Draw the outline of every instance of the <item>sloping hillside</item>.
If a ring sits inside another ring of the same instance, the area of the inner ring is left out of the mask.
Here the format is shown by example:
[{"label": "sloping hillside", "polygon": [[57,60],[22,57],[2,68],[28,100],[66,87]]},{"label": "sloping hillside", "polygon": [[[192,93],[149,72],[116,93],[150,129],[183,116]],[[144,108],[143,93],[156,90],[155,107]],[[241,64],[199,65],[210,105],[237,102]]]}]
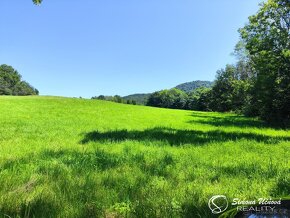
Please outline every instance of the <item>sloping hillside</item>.
[{"label": "sloping hillside", "polygon": [[229,200],[236,198],[250,199],[254,196],[268,197],[273,196],[280,198],[289,194],[290,186],[289,181],[290,131],[269,128],[259,121],[232,114],[210,113],[135,106],[104,101],[53,97],[0,97],[0,216],[9,217],[176,217],[211,217],[211,212],[207,205],[208,197],[218,194],[225,194]]}]

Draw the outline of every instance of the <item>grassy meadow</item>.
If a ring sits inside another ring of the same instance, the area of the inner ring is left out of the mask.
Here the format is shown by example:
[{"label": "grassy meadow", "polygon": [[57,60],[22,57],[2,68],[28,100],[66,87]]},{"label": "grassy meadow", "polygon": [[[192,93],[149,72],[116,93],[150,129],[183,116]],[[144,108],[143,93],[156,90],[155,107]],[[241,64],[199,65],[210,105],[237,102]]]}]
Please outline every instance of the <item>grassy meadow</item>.
[{"label": "grassy meadow", "polygon": [[213,217],[207,205],[208,200],[212,195],[223,194],[229,198],[254,199],[262,197],[280,198],[290,196],[290,130],[277,129],[266,126],[260,121],[229,113],[202,112],[166,109],[120,104],[104,101],[54,97],[10,97],[0,96],[0,217],[109,217]]}]

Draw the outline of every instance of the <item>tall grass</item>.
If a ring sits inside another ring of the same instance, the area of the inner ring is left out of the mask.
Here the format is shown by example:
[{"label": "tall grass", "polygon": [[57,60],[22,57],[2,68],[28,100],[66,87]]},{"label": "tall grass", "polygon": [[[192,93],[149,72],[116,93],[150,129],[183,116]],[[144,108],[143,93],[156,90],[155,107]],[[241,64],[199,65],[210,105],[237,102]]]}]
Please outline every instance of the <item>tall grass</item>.
[{"label": "tall grass", "polygon": [[213,217],[207,206],[207,201],[212,195],[225,194],[229,199],[236,198],[254,199],[261,197],[287,197],[290,193],[290,131],[268,127],[260,121],[233,114],[211,113],[153,108],[112,103],[104,101],[50,97],[0,97],[0,216],[7,217],[167,217]]}]

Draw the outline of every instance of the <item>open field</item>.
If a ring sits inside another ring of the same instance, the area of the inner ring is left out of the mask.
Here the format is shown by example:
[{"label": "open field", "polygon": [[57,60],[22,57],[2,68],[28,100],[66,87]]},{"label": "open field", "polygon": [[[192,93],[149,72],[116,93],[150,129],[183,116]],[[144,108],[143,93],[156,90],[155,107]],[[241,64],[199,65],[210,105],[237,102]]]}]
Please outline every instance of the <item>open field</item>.
[{"label": "open field", "polygon": [[290,193],[290,130],[275,129],[268,127],[259,121],[232,114],[174,110],[119,104],[103,101],[53,97],[0,97],[0,216],[7,217],[157,217],[212,217],[206,203],[212,195],[223,194],[230,198],[255,199],[259,197],[287,197]]}]

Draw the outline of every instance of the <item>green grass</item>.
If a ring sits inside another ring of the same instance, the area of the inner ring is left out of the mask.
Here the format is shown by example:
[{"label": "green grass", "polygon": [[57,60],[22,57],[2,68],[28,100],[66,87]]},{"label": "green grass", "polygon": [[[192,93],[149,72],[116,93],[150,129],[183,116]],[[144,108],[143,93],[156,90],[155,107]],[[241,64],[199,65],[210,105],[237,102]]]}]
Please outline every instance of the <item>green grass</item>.
[{"label": "green grass", "polygon": [[259,197],[288,197],[290,192],[290,131],[270,128],[258,120],[230,114],[174,110],[119,104],[103,101],[53,97],[1,97],[0,98],[0,216],[7,217],[168,217],[212,217],[206,201],[213,195],[224,194],[230,199],[235,198],[255,199]]}]

